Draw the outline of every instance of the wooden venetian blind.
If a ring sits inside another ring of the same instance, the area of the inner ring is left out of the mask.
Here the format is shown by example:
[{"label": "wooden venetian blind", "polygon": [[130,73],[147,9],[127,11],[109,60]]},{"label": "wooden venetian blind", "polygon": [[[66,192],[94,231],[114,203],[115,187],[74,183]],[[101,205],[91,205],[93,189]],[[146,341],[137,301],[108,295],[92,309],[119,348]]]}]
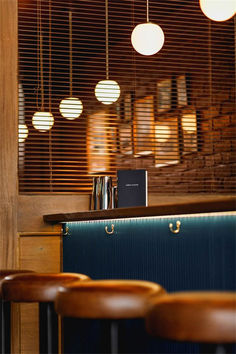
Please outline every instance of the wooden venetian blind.
[{"label": "wooden venetian blind", "polygon": [[[167,193],[231,193],[235,191],[235,33],[234,17],[224,22],[216,22],[208,20],[201,11],[197,0],[149,0],[149,20],[161,26],[165,36],[165,42],[160,52],[151,56],[141,55],[133,49],[130,39],[132,31],[136,25],[146,21],[146,2],[142,0],[109,0],[106,7],[105,0],[77,1],[48,0],[19,1],[19,123],[28,127],[28,137],[19,141],[19,187],[21,193],[90,193],[93,175],[111,175],[115,181],[117,169],[133,169],[144,168],[148,170],[150,192]],[[114,80],[119,84],[121,93],[117,101],[109,105],[98,102],[93,91],[98,81],[106,79],[109,69],[109,80]],[[59,110],[61,100],[69,97],[79,98],[83,106],[82,114],[76,119],[66,119]],[[53,115],[54,123],[50,130],[42,131],[35,129],[31,119],[36,111],[49,112]]]}]

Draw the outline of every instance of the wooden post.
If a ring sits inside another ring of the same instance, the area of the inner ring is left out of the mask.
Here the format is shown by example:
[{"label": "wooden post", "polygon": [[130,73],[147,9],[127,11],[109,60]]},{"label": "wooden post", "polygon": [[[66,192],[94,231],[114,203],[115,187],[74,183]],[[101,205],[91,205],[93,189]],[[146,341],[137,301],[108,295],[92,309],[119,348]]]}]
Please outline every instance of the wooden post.
[{"label": "wooden post", "polygon": [[[18,265],[17,254],[17,201],[18,197],[17,178],[17,172],[18,124],[18,80],[17,76],[18,68],[18,17],[17,0],[1,0],[0,3],[0,268],[16,268]],[[19,314],[17,304],[12,313],[13,322],[12,331],[13,335],[12,348],[13,352],[20,352],[19,347]]]},{"label": "wooden post", "polygon": [[17,0],[1,0],[0,3],[0,268],[13,268],[17,266],[17,171],[17,151],[18,141],[17,136],[18,132],[18,90],[17,67],[18,51],[17,34],[18,30],[17,17]]}]

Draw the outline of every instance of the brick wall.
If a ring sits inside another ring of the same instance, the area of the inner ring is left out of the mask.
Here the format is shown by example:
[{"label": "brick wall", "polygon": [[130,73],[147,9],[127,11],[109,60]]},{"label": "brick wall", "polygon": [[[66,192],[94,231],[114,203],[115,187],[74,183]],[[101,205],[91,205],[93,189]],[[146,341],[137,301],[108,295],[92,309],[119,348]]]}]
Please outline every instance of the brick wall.
[{"label": "brick wall", "polygon": [[[191,81],[191,106],[198,111],[198,152],[182,155],[179,164],[160,167],[155,167],[154,155],[135,157],[131,155],[122,155],[117,158],[118,168],[146,168],[149,173],[149,192],[155,193],[234,193],[236,188],[236,154],[235,123],[236,119],[235,100],[235,77],[233,31],[233,23],[223,24],[223,31],[219,25],[211,25],[210,57],[209,53],[209,43],[203,34],[202,41],[194,51],[194,43],[192,47],[192,61],[186,43],[179,49],[177,58],[165,67],[165,71],[162,78],[175,74],[186,72],[190,73]],[[151,94],[149,78],[149,85],[140,83],[144,81],[145,73],[141,79],[136,78],[141,96]],[[158,65],[170,62],[171,52],[167,50],[159,60]],[[153,67],[153,75],[150,75],[151,66],[149,66],[149,77],[157,77],[157,73]],[[202,55],[198,66],[197,56]],[[203,31],[207,31],[208,26],[206,22]],[[187,59],[183,61],[184,53],[187,53]],[[226,34],[222,33],[225,29]]]}]

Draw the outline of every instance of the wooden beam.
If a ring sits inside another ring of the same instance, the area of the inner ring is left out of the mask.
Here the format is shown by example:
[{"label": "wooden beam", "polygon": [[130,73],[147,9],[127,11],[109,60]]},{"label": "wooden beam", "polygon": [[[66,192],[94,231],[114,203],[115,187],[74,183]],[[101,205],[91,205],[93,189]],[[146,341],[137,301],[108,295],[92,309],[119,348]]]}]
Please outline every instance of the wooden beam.
[{"label": "wooden beam", "polygon": [[0,210],[0,268],[12,268],[17,267],[17,174],[17,143],[18,111],[17,107],[18,95],[17,72],[18,47],[17,40],[18,23],[17,22],[17,0],[1,0],[0,3],[0,124]]},{"label": "wooden beam", "polygon": [[232,211],[233,213],[236,209],[236,197],[226,197],[222,196],[218,198],[213,196],[212,198],[204,201],[200,199],[195,201],[175,202],[162,203],[162,204],[154,206],[142,207],[116,208],[114,209],[89,211],[70,213],[66,213],[46,215],[43,216],[44,222],[51,223],[55,223],[75,221],[98,220],[113,219],[137,217],[163,216],[168,215],[193,214],[199,213],[222,212]]}]

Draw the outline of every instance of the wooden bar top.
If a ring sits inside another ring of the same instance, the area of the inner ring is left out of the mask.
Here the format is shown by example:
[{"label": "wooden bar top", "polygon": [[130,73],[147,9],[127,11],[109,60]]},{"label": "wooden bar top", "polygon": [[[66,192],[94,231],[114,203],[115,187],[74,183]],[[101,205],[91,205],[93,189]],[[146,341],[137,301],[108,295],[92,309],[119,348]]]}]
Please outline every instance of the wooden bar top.
[{"label": "wooden bar top", "polygon": [[236,211],[236,197],[223,197],[223,196],[219,198],[212,197],[205,200],[200,200],[175,202],[163,203],[159,205],[143,207],[115,208],[116,209],[90,211],[44,215],[43,218],[45,223],[56,223],[76,221],[101,220],[108,219],[130,218],[135,217],[142,217],[159,216],[170,215],[189,214],[204,213],[217,212]]}]

